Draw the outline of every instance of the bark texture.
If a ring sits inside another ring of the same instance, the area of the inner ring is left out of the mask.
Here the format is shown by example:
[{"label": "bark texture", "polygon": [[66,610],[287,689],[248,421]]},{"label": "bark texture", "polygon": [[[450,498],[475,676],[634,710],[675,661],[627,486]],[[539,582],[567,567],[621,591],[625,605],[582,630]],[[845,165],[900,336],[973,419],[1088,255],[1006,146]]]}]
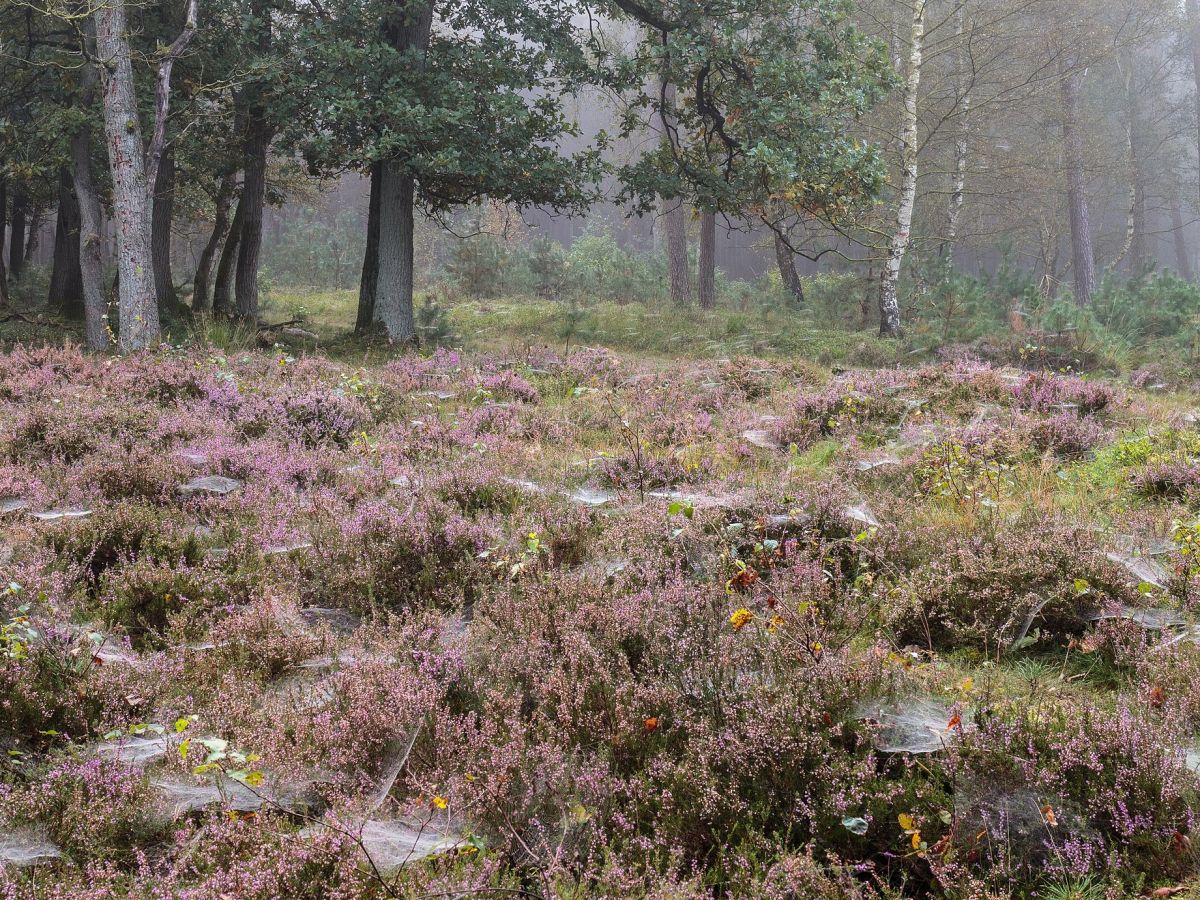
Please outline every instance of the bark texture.
[{"label": "bark texture", "polygon": [[40,237],[46,210],[42,205],[35,205],[30,208],[27,221],[27,237],[23,261],[26,268],[32,263],[39,248]]},{"label": "bark texture", "polygon": [[691,304],[692,294],[688,246],[686,210],[682,199],[664,199],[663,206],[663,214],[671,299],[677,305],[686,306]]},{"label": "bark texture", "polygon": [[[239,210],[242,215],[241,230],[235,282],[236,316],[250,322],[257,322],[259,305],[258,274],[262,242],[268,149],[271,139],[261,86],[253,85],[246,98],[243,156],[244,178]],[[270,53],[272,41],[271,6],[264,0],[255,0],[252,7],[257,24],[258,34],[256,42],[258,53],[264,57]]]},{"label": "bark texture", "polygon": [[700,308],[707,310],[716,309],[715,274],[716,234],[716,218],[714,213],[704,212],[700,218],[700,231],[698,265],[698,299]]},{"label": "bark texture", "polygon": [[171,260],[171,232],[174,210],[176,171],[173,147],[168,145],[164,151],[153,187],[151,236],[155,287],[161,311],[166,309],[177,310],[179,302],[173,279]]},{"label": "bark texture", "polygon": [[1185,7],[1186,11],[1190,49],[1193,66],[1194,99],[1196,116],[1197,137],[1200,141],[1200,0],[1186,0]]},{"label": "bark texture", "polygon": [[155,286],[152,244],[152,217],[153,193],[165,145],[171,74],[174,63],[189,44],[196,30],[197,0],[188,0],[185,25],[179,36],[159,59],[154,100],[154,124],[148,148],[144,147],[133,74],[126,0],[104,0],[94,10],[96,53],[100,63],[105,132],[113,192],[114,219],[117,231],[117,269],[119,326],[118,347],[123,353],[143,349],[156,343],[160,332],[157,291]]},{"label": "bark texture", "polygon": [[361,276],[358,308],[355,331],[361,333],[369,329],[374,319],[374,313],[379,270],[379,236],[380,202],[382,179],[382,164],[376,162],[370,168],[370,193],[365,253]]},{"label": "bark texture", "polygon": [[233,314],[233,282],[242,230],[242,202],[240,198],[229,229],[218,265],[214,283],[212,307],[214,314],[228,316]]},{"label": "bark texture", "polygon": [[11,226],[9,248],[9,271],[13,281],[19,280],[23,272],[25,257],[26,227],[26,220],[28,209],[28,203],[26,195],[21,191],[14,191],[11,204]]},{"label": "bark texture", "polygon": [[[84,309],[86,343],[91,350],[101,350],[110,346],[110,332],[106,316],[107,305],[103,290],[102,223],[101,206],[91,170],[91,129],[85,126],[72,135],[70,146],[72,180],[80,217],[79,240],[79,259]],[[81,103],[90,107],[99,75],[94,64],[85,64],[81,77]],[[92,36],[91,24],[85,24],[84,28],[90,45]]]},{"label": "bark texture", "polygon": [[[664,226],[671,299],[673,303],[683,306],[690,305],[692,296],[687,231],[687,213],[682,199],[664,197],[662,201],[662,217]],[[677,125],[671,111],[675,105],[676,92],[674,84],[664,81],[660,86],[662,102],[661,117],[664,142],[675,141]]]},{"label": "bark texture", "polygon": [[119,333],[118,346],[123,353],[150,347],[157,341],[160,329],[151,250],[150,197],[139,116],[132,67],[125,0],[104,0],[95,9],[96,43],[100,66],[106,140],[113,191],[113,208],[117,242],[117,260]]},{"label": "bark texture", "polygon": [[792,250],[782,236],[774,234],[774,244],[776,263],[784,287],[796,302],[802,307],[805,303],[804,289],[802,281],[796,269]]},{"label": "bark texture", "polygon": [[1068,186],[1068,200],[1075,293],[1075,301],[1080,306],[1089,306],[1097,284],[1094,250],[1092,242],[1085,173],[1085,156],[1083,138],[1078,126],[1079,101],[1085,72],[1080,69],[1062,73],[1061,89],[1064,156]]},{"label": "bark texture", "polygon": [[81,318],[84,311],[82,274],[80,260],[80,210],[70,171],[64,168],[60,174],[52,269],[48,295],[48,307],[69,318]]},{"label": "bark texture", "polygon": [[948,206],[946,243],[943,255],[947,276],[954,271],[956,251],[965,199],[966,180],[968,161],[972,96],[970,92],[969,60],[966,45],[963,39],[965,31],[965,2],[958,7],[955,16],[955,29],[958,46],[955,61],[956,88],[959,96],[959,115],[957,121],[952,188]]},{"label": "bark texture", "polygon": [[1177,269],[1179,276],[1188,281],[1194,280],[1194,272],[1187,242],[1182,210],[1178,192],[1173,192],[1170,205],[1171,218]]},{"label": "bark texture", "polygon": [[[381,163],[378,256],[378,271],[373,319],[384,327],[390,339],[399,343],[410,343],[416,340],[413,304],[414,275],[415,181],[401,160],[386,160]],[[430,40],[433,16],[433,3],[424,2],[410,5],[397,13],[397,19],[385,25],[396,50],[416,52],[419,66],[423,66]]]},{"label": "bark texture", "polygon": [[900,338],[903,334],[899,305],[898,286],[903,263],[911,241],[911,231],[918,179],[918,102],[924,54],[926,0],[916,0],[913,7],[909,48],[908,70],[903,97],[903,109],[900,126],[901,152],[900,193],[894,230],[880,283],[879,302],[881,337]]},{"label": "bark texture", "polygon": [[6,305],[8,301],[8,285],[7,274],[2,250],[5,236],[8,206],[7,201],[7,185],[4,179],[0,177],[0,304]]},{"label": "bark texture", "polygon": [[230,219],[229,212],[236,183],[236,174],[230,173],[222,178],[214,200],[214,226],[208,240],[200,253],[193,281],[192,312],[199,314],[210,314],[213,309],[211,285],[212,268],[215,257],[230,228]]}]

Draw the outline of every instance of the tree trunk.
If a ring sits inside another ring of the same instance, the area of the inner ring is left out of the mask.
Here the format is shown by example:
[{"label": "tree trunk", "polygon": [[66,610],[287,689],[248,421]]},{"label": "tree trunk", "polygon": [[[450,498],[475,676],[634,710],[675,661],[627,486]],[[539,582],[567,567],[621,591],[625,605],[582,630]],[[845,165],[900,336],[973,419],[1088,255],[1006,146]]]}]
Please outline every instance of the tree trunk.
[{"label": "tree trunk", "polygon": [[13,193],[11,208],[11,228],[9,248],[9,269],[11,277],[14,282],[19,280],[23,272],[25,257],[26,219],[28,208],[28,201],[24,192],[18,190]]},{"label": "tree trunk", "polygon": [[1094,253],[1090,228],[1090,219],[1086,189],[1084,143],[1078,124],[1079,100],[1084,74],[1083,70],[1063,72],[1061,89],[1063,106],[1062,113],[1065,164],[1068,184],[1068,200],[1072,245],[1072,256],[1076,303],[1081,306],[1089,306],[1097,284]]},{"label": "tree trunk", "polygon": [[[415,181],[401,160],[385,160],[381,162],[377,285],[375,293],[374,320],[382,324],[391,340],[404,344],[414,342],[416,337],[413,304],[414,275],[415,199]],[[432,2],[410,4],[399,12],[398,19],[385,23],[385,29],[397,51],[417,51],[419,66],[423,67],[430,40],[433,16]]]},{"label": "tree trunk", "polygon": [[702,212],[700,219],[700,233],[698,267],[698,299],[700,308],[708,311],[716,308],[715,274],[716,234],[716,218],[714,213]]},{"label": "tree trunk", "polygon": [[180,304],[174,285],[171,264],[171,238],[175,193],[176,171],[173,145],[168,145],[164,150],[153,189],[151,233],[153,267],[155,287],[161,312],[165,310],[179,311]]},{"label": "tree trunk", "polygon": [[123,353],[150,347],[157,341],[160,330],[157,299],[154,282],[150,234],[150,200],[129,43],[125,0],[107,0],[95,7],[96,40],[101,72],[105,130],[112,183],[114,217],[117,230],[117,255],[119,335],[118,346]]},{"label": "tree trunk", "polygon": [[175,60],[183,53],[195,33],[198,0],[188,0],[184,29],[164,54],[159,57],[154,99],[154,126],[148,148],[143,145],[132,66],[126,0],[107,0],[95,7],[96,50],[100,65],[105,130],[112,185],[114,215],[117,232],[117,267],[119,327],[118,346],[122,353],[146,348],[157,342],[160,329],[151,240],[153,193],[165,145],[171,74]]},{"label": "tree trunk", "polygon": [[373,320],[382,324],[391,340],[401,343],[410,343],[416,338],[413,305],[414,223],[414,179],[403,171],[401,162],[389,160],[382,163],[380,201],[378,256],[378,278]]},{"label": "tree trunk", "polygon": [[882,337],[898,338],[903,336],[899,305],[898,288],[903,262],[911,241],[911,231],[918,179],[918,103],[924,51],[925,17],[926,0],[916,0],[913,8],[907,79],[904,91],[903,111],[900,132],[902,142],[900,196],[895,228],[880,283],[879,301],[880,319],[880,333]]},{"label": "tree trunk", "polygon": [[[93,350],[106,349],[110,344],[110,332],[106,316],[107,305],[103,290],[102,227],[101,205],[94,185],[91,168],[91,128],[85,124],[71,138],[70,149],[73,185],[79,212],[79,263],[84,306],[85,332],[88,347]],[[95,64],[86,62],[81,73],[81,107],[90,108],[98,76]],[[94,41],[93,29],[90,23],[84,23],[85,39],[90,46]]]},{"label": "tree trunk", "polygon": [[27,238],[23,259],[24,267],[28,267],[33,262],[39,246],[40,234],[44,223],[45,211],[44,206],[36,205],[31,207],[28,217]]},{"label": "tree trunk", "polygon": [[1194,281],[1194,273],[1192,265],[1190,252],[1187,245],[1186,235],[1181,205],[1178,191],[1173,191],[1170,203],[1170,209],[1177,267],[1180,277],[1189,282]]},{"label": "tree trunk", "polygon": [[239,208],[242,218],[235,287],[237,317],[250,322],[257,321],[259,304],[258,273],[263,231],[263,210],[265,198],[267,155],[269,140],[264,109],[259,105],[248,110],[247,121],[248,131],[245,144],[243,189]]},{"label": "tree trunk", "polygon": [[958,8],[955,15],[955,28],[958,45],[955,66],[955,75],[960,98],[960,110],[957,123],[958,129],[956,137],[952,191],[949,201],[948,210],[946,245],[943,254],[946,276],[952,274],[955,267],[955,253],[959,234],[962,212],[965,202],[965,191],[968,160],[970,128],[971,94],[968,87],[969,79],[969,62],[964,38],[965,1]]},{"label": "tree trunk", "polygon": [[[677,305],[686,306],[691,304],[690,264],[688,251],[687,220],[686,209],[682,198],[662,197],[662,215],[667,256],[671,301]],[[676,87],[664,79],[660,82],[662,103],[660,114],[664,142],[671,144],[677,140],[677,125],[673,112],[676,96]]]},{"label": "tree trunk", "polygon": [[1193,82],[1194,86],[1193,95],[1195,106],[1198,143],[1200,143],[1200,0],[1186,0],[1186,10],[1189,34],[1190,49],[1193,66]]},{"label": "tree trunk", "polygon": [[192,311],[197,314],[211,314],[213,307],[210,285],[213,262],[218,249],[226,238],[230,225],[229,211],[236,183],[236,173],[229,173],[223,177],[214,200],[215,213],[213,229],[208,240],[202,250],[198,260],[193,282]]},{"label": "tree trunk", "polygon": [[380,201],[382,178],[382,164],[377,162],[371,165],[370,176],[370,193],[365,254],[362,268],[356,326],[356,332],[361,333],[370,328],[374,318],[379,268]]},{"label": "tree trunk", "polygon": [[80,255],[80,240],[81,214],[70,171],[64,168],[60,173],[57,216],[51,277],[48,295],[48,306],[69,318],[80,318],[84,314],[82,273]]},{"label": "tree trunk", "polygon": [[7,305],[9,300],[7,275],[3,253],[3,248],[7,217],[7,182],[0,176],[0,305]]},{"label": "tree trunk", "polygon": [[233,314],[233,280],[241,237],[243,216],[243,206],[240,198],[229,229],[218,265],[214,284],[212,309],[214,314],[228,316]]},{"label": "tree trunk", "polygon": [[799,306],[803,306],[805,302],[803,283],[795,268],[794,255],[788,244],[780,234],[774,234],[774,245],[776,261],[783,285]]},{"label": "tree trunk", "polygon": [[691,304],[691,291],[690,264],[688,251],[687,216],[683,200],[678,198],[663,200],[663,214],[671,298],[672,302],[680,306],[687,306]]},{"label": "tree trunk", "polygon": [[1144,271],[1149,263],[1149,256],[1147,248],[1145,188],[1142,170],[1141,136],[1141,99],[1136,88],[1134,70],[1135,61],[1132,51],[1126,49],[1121,54],[1121,65],[1124,70],[1124,86],[1126,105],[1126,126],[1127,162],[1129,169],[1129,201],[1125,243],[1111,268],[1116,269],[1122,260],[1129,257],[1129,272],[1135,276]]}]

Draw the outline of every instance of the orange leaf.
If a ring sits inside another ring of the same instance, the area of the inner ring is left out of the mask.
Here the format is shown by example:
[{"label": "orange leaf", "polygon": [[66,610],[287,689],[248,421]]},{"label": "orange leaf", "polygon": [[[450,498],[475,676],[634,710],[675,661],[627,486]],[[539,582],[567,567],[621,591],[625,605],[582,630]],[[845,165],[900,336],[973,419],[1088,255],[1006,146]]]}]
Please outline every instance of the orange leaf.
[{"label": "orange leaf", "polygon": [[1053,827],[1057,826],[1057,819],[1055,813],[1050,805],[1046,805],[1041,808],[1042,815],[1047,824]]}]

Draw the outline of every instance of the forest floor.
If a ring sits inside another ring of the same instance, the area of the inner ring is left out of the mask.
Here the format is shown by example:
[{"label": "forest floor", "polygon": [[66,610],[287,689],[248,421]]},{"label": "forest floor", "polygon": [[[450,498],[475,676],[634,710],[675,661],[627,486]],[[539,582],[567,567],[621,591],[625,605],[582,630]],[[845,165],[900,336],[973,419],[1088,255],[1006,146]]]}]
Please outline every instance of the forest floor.
[{"label": "forest floor", "polygon": [[965,355],[898,369],[877,358],[874,339],[847,334],[808,354],[795,331],[735,330],[733,312],[673,341],[669,315],[604,309],[567,344],[552,314],[495,303],[455,307],[451,320],[479,350],[391,358],[189,345],[124,359],[18,346],[0,357],[0,618],[0,897],[752,896],[757,897],[1199,897],[1200,649],[1200,429],[1193,389],[993,365]]}]

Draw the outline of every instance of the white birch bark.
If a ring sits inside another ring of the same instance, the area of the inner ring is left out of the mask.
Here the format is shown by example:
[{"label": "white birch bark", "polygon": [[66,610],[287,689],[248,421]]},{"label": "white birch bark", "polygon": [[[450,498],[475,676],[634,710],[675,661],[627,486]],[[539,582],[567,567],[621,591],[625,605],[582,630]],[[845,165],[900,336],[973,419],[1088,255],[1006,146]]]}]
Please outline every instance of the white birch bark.
[{"label": "white birch bark", "polygon": [[918,174],[918,103],[924,47],[926,0],[914,0],[913,6],[907,78],[904,91],[900,133],[902,147],[901,162],[900,195],[894,231],[880,283],[879,302],[881,336],[898,338],[903,336],[899,306],[898,287],[903,262],[911,241],[911,229],[916,197]]},{"label": "white birch bark", "polygon": [[956,12],[955,27],[958,48],[956,64],[956,75],[959,84],[960,98],[960,108],[955,146],[955,160],[952,190],[949,204],[947,228],[947,248],[945,254],[946,274],[950,274],[954,270],[955,254],[964,203],[969,146],[970,120],[972,97],[969,89],[968,56],[963,39],[965,31],[965,0],[963,0]]}]

